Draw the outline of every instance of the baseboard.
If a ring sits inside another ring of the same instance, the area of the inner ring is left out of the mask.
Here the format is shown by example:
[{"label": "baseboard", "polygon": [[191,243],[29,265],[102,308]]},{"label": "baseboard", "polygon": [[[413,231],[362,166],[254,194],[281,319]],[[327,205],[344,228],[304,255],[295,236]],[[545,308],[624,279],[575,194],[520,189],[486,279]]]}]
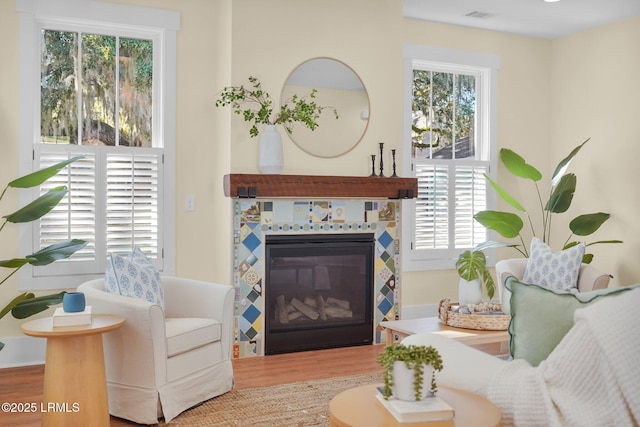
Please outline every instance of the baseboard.
[{"label": "baseboard", "polygon": [[437,316],[438,308],[438,304],[431,304],[427,305],[420,305],[406,306],[402,306],[401,311],[401,319],[403,320]]},{"label": "baseboard", "polygon": [[44,364],[46,352],[46,338],[22,337],[0,338],[5,345],[0,354],[0,368],[7,368],[33,365]]}]

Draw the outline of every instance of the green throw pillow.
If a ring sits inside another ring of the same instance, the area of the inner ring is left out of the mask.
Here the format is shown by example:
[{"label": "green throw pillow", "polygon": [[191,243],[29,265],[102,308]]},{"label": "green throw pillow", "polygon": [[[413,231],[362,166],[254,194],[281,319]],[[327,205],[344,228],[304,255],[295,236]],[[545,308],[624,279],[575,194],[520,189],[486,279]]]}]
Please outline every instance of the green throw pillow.
[{"label": "green throw pillow", "polygon": [[526,284],[519,281],[514,277],[509,277],[505,285],[511,292],[510,304],[512,317],[509,326],[511,356],[515,359],[525,359],[533,366],[538,366],[554,349],[574,324],[574,311],[601,300],[607,296],[620,294],[636,287],[632,286],[612,288],[580,293],[559,292],[534,284]]}]

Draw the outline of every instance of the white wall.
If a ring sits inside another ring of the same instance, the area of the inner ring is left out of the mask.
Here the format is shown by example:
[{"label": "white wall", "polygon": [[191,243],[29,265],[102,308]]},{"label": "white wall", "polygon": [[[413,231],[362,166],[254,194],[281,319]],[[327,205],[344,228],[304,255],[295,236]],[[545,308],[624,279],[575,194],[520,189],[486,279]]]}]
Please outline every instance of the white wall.
[{"label": "white wall", "polygon": [[593,235],[585,241],[620,239],[625,243],[596,245],[588,248],[594,255],[593,265],[613,275],[612,285],[626,285],[640,282],[638,259],[640,255],[640,224],[637,219],[640,208],[640,192],[638,188],[638,160],[640,156],[640,133],[637,126],[640,115],[640,86],[637,79],[640,74],[640,16],[556,40],[552,43],[550,147],[551,161],[554,166],[576,146],[587,138],[592,137],[572,163],[572,169],[577,175],[577,185],[574,203],[559,229],[566,230],[565,224],[576,215],[597,212],[608,212],[612,217]]}]

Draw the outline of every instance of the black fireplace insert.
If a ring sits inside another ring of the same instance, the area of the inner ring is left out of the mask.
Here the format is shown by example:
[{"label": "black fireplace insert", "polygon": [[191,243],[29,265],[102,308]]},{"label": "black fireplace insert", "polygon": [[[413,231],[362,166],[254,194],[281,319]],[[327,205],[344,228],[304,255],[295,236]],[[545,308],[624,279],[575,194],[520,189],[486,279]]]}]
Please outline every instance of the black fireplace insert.
[{"label": "black fireplace insert", "polygon": [[373,265],[375,241],[372,233],[353,233],[347,234],[266,235],[265,332],[265,354],[274,354],[328,348],[371,344],[373,340]]}]

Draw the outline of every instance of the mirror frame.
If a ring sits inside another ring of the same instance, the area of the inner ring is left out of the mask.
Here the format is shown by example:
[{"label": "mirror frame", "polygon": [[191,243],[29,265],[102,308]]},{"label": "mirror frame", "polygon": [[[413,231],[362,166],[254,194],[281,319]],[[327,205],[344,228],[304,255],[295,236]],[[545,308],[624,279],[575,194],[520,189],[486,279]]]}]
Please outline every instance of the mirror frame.
[{"label": "mirror frame", "polygon": [[[280,95],[280,105],[285,101],[285,91],[293,74],[302,66],[312,61],[321,60],[327,60],[335,62],[341,65],[353,74],[355,78],[359,81],[362,86],[364,94],[366,97],[366,109],[367,115],[366,122],[356,141],[350,142],[348,148],[336,154],[328,155],[319,154],[303,144],[296,140],[294,133],[287,133],[288,136],[297,147],[306,153],[319,158],[336,158],[345,155],[351,151],[362,141],[370,123],[370,113],[371,101],[366,87],[360,76],[348,65],[342,61],[331,57],[315,57],[304,61],[297,65],[289,74],[285,80]],[[336,105],[336,109],[339,116],[338,120],[342,119],[340,108]],[[322,128],[319,126],[312,132],[317,132]],[[323,88],[317,88],[319,93]],[[322,114],[327,114],[330,112],[326,111]]]}]

